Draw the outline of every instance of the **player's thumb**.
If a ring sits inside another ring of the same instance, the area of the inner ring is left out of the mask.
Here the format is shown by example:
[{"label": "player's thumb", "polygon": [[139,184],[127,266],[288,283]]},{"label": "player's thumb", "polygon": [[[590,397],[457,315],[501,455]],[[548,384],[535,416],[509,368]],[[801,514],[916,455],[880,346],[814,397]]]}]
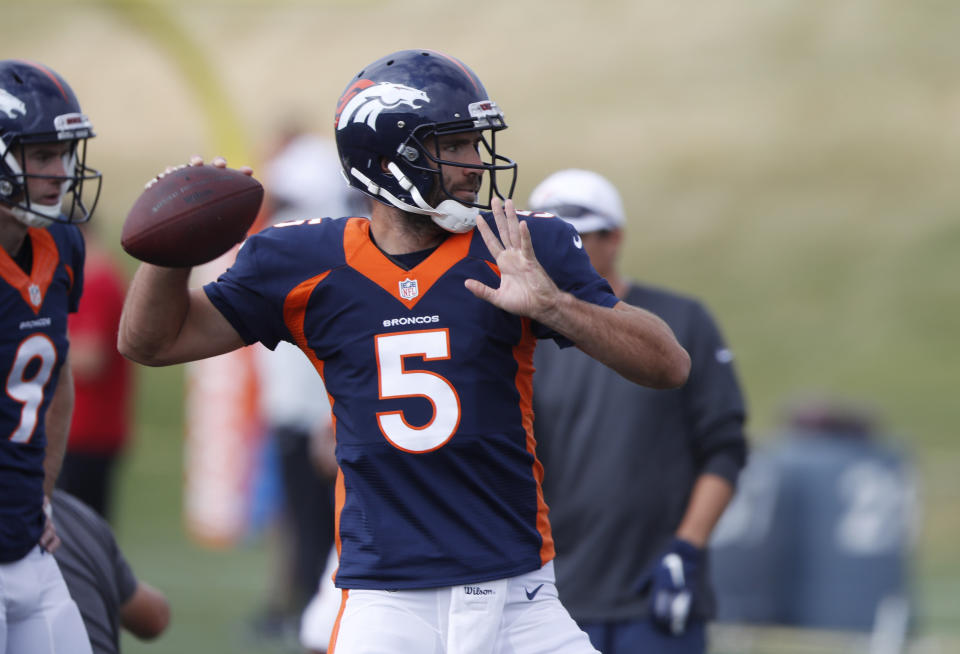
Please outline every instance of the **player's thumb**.
[{"label": "player's thumb", "polygon": [[492,288],[475,279],[467,279],[464,283],[465,287],[477,297],[486,301],[490,302],[495,291]]}]

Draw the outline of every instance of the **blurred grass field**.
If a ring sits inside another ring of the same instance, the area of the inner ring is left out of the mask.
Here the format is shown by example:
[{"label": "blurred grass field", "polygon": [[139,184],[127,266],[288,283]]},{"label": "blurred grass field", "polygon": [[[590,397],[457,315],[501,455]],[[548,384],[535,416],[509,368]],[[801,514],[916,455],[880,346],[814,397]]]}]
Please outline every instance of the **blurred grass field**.
[{"label": "blurred grass field", "polygon": [[[477,71],[512,126],[497,144],[520,163],[519,199],[555,167],[593,167],[619,184],[630,216],[624,267],[632,276],[702,297],[715,313],[735,353],[751,409],[750,434],[759,443],[777,426],[782,405],[799,393],[826,392],[874,406],[917,461],[924,507],[917,550],[918,631],[934,652],[960,651],[960,450],[956,393],[960,376],[960,189],[960,39],[960,5],[936,0],[810,0],[675,2],[617,0],[537,2],[497,0],[477,5],[419,0],[344,2],[161,2],[144,14],[138,2],[1,2],[5,24],[0,56],[30,58],[48,64],[69,79],[98,130],[90,155],[106,179],[97,221],[113,236],[145,180],[191,154],[243,153],[256,168],[258,154],[279,124],[294,116],[329,134],[336,99],[349,78],[371,59],[403,47],[431,47],[459,56]],[[206,551],[187,540],[182,522],[182,369],[144,370],[139,375],[138,439],[125,465],[119,502],[118,537],[139,575],[167,591],[173,603],[174,625],[157,644],[123,643],[128,652],[270,652],[246,638],[244,622],[258,606],[271,571],[259,540],[227,551]],[[206,98],[194,95],[182,71],[203,66],[215,73]],[[210,113],[243,127],[225,144]],[[783,642],[750,651],[796,651]]]}]

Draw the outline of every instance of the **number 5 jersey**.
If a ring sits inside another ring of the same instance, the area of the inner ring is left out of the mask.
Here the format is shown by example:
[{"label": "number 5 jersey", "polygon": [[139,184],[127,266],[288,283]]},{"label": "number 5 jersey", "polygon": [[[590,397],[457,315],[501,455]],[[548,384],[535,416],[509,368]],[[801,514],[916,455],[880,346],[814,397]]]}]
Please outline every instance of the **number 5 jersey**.
[{"label": "number 5 jersey", "polygon": [[[535,455],[532,407],[532,356],[536,338],[565,339],[531,320],[510,314],[474,296],[463,284],[472,278],[494,287],[499,286],[499,269],[477,231],[453,235],[408,271],[383,254],[370,238],[370,222],[362,217],[284,222],[246,240],[233,266],[219,280],[204,287],[209,298],[247,343],[261,342],[271,349],[283,339],[299,346],[324,378],[336,424],[337,484],[337,542],[341,557],[335,583],[342,588],[395,589],[439,587],[508,577],[535,570],[553,558],[553,544],[540,484],[544,472]],[[594,271],[575,231],[560,219],[525,215],[538,259],[560,288],[583,300],[612,308],[618,301],[605,281]],[[497,232],[489,213],[484,218]]]}]

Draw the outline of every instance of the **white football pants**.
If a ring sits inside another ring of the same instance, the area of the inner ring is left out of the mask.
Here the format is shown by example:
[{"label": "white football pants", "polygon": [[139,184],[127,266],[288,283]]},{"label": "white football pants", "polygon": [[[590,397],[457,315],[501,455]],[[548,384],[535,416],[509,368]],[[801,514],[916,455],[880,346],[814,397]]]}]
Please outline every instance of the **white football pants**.
[{"label": "white football pants", "polygon": [[341,612],[334,630],[332,654],[398,654],[415,652],[419,654],[598,654],[558,599],[552,561],[541,569],[512,578],[436,589],[388,591],[382,590],[344,590]]},{"label": "white football pants", "polygon": [[0,654],[92,654],[89,639],[77,607],[70,595],[53,555],[45,552],[38,545],[19,561],[0,565]]}]

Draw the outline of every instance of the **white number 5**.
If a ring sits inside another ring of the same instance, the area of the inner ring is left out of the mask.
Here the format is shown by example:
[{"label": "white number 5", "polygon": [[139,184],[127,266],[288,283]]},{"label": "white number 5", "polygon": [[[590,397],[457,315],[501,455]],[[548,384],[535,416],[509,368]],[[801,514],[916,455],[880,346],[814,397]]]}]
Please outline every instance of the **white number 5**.
[{"label": "white number 5", "polygon": [[[28,443],[32,437],[38,421],[38,412],[44,398],[44,388],[50,377],[56,358],[56,352],[53,344],[47,336],[40,334],[35,334],[22,342],[19,347],[13,365],[6,381],[6,391],[9,396],[22,405],[19,425],[9,437],[12,442]],[[39,359],[39,366],[30,378],[25,377],[28,365],[35,359]]]},{"label": "white number 5", "polygon": [[427,424],[420,427],[411,426],[404,418],[401,411],[379,412],[377,416],[379,426],[386,439],[397,448],[410,452],[419,453],[432,451],[444,445],[455,433],[460,419],[460,407],[458,395],[448,380],[437,374],[426,371],[407,372],[404,366],[406,357],[420,357],[425,361],[450,359],[449,334],[447,329],[377,335],[375,339],[378,364],[380,398],[424,397],[433,405],[433,416]]}]

